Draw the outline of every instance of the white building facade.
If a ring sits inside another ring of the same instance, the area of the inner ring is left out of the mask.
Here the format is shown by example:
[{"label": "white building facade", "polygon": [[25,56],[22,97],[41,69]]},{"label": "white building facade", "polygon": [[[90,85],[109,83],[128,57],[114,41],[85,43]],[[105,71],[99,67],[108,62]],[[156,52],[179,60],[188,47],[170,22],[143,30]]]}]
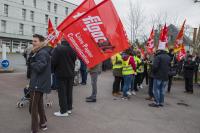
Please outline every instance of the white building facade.
[{"label": "white building facade", "polygon": [[36,33],[39,34],[46,36],[47,35],[48,23],[48,19],[50,18],[55,28],[56,27],[78,6],[71,3],[61,0],[0,0],[0,51],[1,53],[2,44],[6,44],[7,48],[7,52],[13,52],[11,53],[19,52],[23,52],[25,48],[26,47],[31,43],[32,35]]}]

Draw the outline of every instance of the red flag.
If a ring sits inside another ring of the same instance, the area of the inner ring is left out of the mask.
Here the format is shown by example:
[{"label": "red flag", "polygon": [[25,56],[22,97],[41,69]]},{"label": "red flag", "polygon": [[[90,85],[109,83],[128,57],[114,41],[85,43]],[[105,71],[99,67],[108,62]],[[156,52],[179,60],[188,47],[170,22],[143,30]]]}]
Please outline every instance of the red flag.
[{"label": "red flag", "polygon": [[154,27],[153,27],[148,40],[147,43],[146,47],[147,53],[152,54],[153,53],[154,45],[154,35],[155,35],[154,31]]},{"label": "red flag", "polygon": [[174,52],[177,52],[181,50],[182,49],[182,45],[184,45],[183,42],[184,32],[184,28],[186,20],[185,20],[181,28],[181,29],[178,34],[175,41],[174,48]]},{"label": "red flag", "polygon": [[57,28],[58,31],[62,31],[63,29],[74,21],[76,20],[81,16],[91,9],[97,5],[95,4],[94,0],[86,0],[80,5],[67,17]]},{"label": "red flag", "polygon": [[57,30],[54,29],[52,23],[50,19],[49,18],[48,25],[48,33],[47,40],[53,48],[56,46],[61,39],[62,37],[62,33],[57,31]]},{"label": "red flag", "polygon": [[182,44],[181,49],[178,54],[177,56],[177,60],[180,61],[186,56],[185,46],[183,45]]},{"label": "red flag", "polygon": [[167,28],[166,23],[164,27],[162,30],[161,30],[159,42],[158,49],[165,50],[167,47],[168,49],[168,26]]},{"label": "red flag", "polygon": [[63,32],[65,37],[65,38],[87,65],[90,69],[91,68],[105,60],[109,58],[115,54],[129,48],[128,39],[120,19],[112,3],[113,2],[109,0],[105,0],[99,4],[95,7],[80,17],[70,25],[65,28]]}]

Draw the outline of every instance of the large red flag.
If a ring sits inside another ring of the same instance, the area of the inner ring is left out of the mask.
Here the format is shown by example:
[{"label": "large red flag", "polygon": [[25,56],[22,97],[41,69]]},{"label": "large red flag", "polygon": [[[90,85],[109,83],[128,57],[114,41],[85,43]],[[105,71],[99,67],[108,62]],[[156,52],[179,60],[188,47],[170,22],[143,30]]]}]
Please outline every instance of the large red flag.
[{"label": "large red flag", "polygon": [[158,49],[163,49],[163,50],[168,48],[168,27],[165,25],[167,24],[165,24],[162,30],[161,30],[159,42],[158,47]]},{"label": "large red flag", "polygon": [[95,4],[94,0],[86,0],[81,4],[67,17],[57,28],[58,31],[62,31],[63,29],[74,21],[76,20],[81,16],[91,9],[97,5]]},{"label": "large red flag", "polygon": [[155,35],[154,31],[154,27],[153,27],[148,40],[147,43],[146,47],[147,53],[152,54],[154,49],[154,35]]},{"label": "large red flag", "polygon": [[105,0],[99,4],[95,7],[80,17],[70,25],[66,27],[63,31],[65,39],[69,42],[69,44],[73,47],[89,68],[91,68],[103,61],[109,58],[115,54],[129,48],[128,39],[120,19],[113,5],[111,0]]},{"label": "large red flag", "polygon": [[52,47],[54,48],[58,43],[61,39],[62,37],[62,33],[57,31],[57,30],[54,29],[52,23],[50,19],[49,18],[48,25],[48,33],[47,40]]},{"label": "large red flag", "polygon": [[175,41],[174,48],[174,52],[177,52],[181,50],[182,49],[182,45],[184,45],[183,42],[184,32],[184,28],[186,20],[185,20],[181,28],[181,29],[178,34]]}]

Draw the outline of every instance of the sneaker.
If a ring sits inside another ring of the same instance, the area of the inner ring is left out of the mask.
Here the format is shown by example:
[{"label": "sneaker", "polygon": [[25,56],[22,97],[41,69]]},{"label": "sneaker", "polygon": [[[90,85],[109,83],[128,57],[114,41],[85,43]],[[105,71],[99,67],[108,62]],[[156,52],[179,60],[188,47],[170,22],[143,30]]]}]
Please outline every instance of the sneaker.
[{"label": "sneaker", "polygon": [[141,89],[143,89],[143,86],[141,85],[138,87]]},{"label": "sneaker", "polygon": [[128,96],[131,96],[132,94],[129,90],[127,93]]},{"label": "sneaker", "polygon": [[148,105],[151,107],[154,107],[159,108],[159,105],[154,103]]},{"label": "sneaker", "polygon": [[164,105],[163,104],[159,104],[159,107],[164,107]]},{"label": "sneaker", "polygon": [[88,99],[92,99],[94,97],[90,96],[88,97],[86,97],[86,101]]},{"label": "sneaker", "polygon": [[120,99],[124,100],[128,100],[128,97],[123,97]]},{"label": "sneaker", "polygon": [[46,124],[42,124],[41,123],[40,128],[42,131],[46,131],[48,129]]},{"label": "sneaker", "polygon": [[131,95],[136,95],[136,92],[134,91],[130,92],[133,94]]},{"label": "sneaker", "polygon": [[154,100],[153,97],[149,97],[145,98],[145,100],[153,101]]},{"label": "sneaker", "polygon": [[67,112],[68,114],[72,114],[72,110],[68,110]]},{"label": "sneaker", "polygon": [[59,112],[55,112],[54,115],[58,117],[66,117],[70,115],[67,113],[68,112],[61,114],[60,112],[59,110]]},{"label": "sneaker", "polygon": [[113,93],[113,96],[117,97],[119,95],[117,93]]}]

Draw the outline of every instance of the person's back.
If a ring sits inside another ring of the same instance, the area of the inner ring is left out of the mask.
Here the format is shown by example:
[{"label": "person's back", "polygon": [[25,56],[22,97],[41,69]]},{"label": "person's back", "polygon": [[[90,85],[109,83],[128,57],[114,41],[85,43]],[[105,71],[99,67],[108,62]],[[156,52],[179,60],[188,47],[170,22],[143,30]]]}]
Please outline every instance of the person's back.
[{"label": "person's back", "polygon": [[161,52],[157,55],[156,56],[153,63],[153,77],[156,79],[166,81],[168,80],[168,75],[170,67],[170,61],[171,59],[169,55],[164,51],[159,51]]},{"label": "person's back", "polygon": [[52,64],[54,68],[55,73],[57,78],[65,79],[66,78],[74,77],[74,71],[76,58],[76,54],[73,50],[68,43],[69,42],[63,41],[61,45],[57,46],[53,52],[52,57]]}]

